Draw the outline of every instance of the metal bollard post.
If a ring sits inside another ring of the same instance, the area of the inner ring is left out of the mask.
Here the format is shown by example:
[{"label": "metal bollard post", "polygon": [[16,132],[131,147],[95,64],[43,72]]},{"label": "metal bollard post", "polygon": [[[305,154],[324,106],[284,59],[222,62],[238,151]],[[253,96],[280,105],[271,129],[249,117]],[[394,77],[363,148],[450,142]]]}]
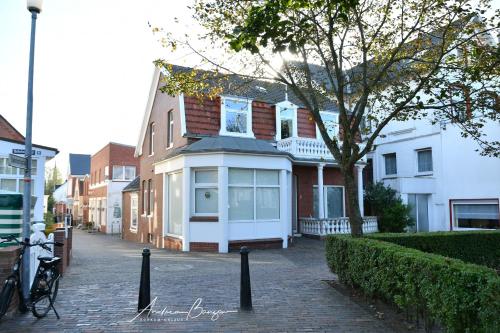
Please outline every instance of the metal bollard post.
[{"label": "metal bollard post", "polygon": [[142,312],[144,309],[148,310],[149,306],[151,302],[150,291],[150,256],[151,254],[149,248],[144,248],[142,254],[142,267],[141,272],[140,287],[138,301],[138,312]]},{"label": "metal bollard post", "polygon": [[251,288],[249,266],[248,257],[249,249],[244,246],[240,248],[241,260],[241,274],[240,297],[240,309],[244,311],[252,311],[252,303]]}]

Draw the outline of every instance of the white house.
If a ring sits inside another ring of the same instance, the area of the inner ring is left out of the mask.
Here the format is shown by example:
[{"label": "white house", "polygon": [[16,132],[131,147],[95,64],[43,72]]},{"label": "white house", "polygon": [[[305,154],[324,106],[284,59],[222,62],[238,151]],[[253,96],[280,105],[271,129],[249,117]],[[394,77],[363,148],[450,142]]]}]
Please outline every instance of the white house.
[{"label": "white house", "polygon": [[[24,136],[13,127],[5,118],[0,115],[0,191],[23,193],[24,185],[24,170],[12,167],[8,164],[9,154],[17,154],[24,157]],[[45,162],[51,159],[59,152],[54,148],[33,144],[32,151],[33,151],[32,162],[32,179],[31,186],[32,196],[37,198],[34,208],[34,221],[43,221],[44,206]]]}]

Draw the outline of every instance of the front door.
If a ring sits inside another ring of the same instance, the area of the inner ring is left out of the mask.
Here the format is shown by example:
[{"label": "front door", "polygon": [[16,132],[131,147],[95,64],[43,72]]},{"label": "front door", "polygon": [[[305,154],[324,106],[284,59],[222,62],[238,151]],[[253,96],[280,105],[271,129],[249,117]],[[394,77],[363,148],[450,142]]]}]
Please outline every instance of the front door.
[{"label": "front door", "polygon": [[418,232],[428,232],[429,230],[428,200],[429,196],[428,194],[408,194],[408,203],[411,208],[411,215],[415,222],[415,227]]},{"label": "front door", "polygon": [[182,235],[182,213],[183,209],[182,194],[182,172],[176,172],[168,175],[168,222],[167,233],[177,235]]}]

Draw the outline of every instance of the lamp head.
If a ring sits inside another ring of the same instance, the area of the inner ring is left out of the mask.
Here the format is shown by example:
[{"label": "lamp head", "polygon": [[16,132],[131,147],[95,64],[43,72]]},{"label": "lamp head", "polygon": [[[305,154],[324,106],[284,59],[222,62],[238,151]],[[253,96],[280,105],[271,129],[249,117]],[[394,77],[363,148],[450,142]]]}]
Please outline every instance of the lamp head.
[{"label": "lamp head", "polygon": [[31,12],[33,12],[40,13],[42,9],[43,0],[27,0],[27,9]]}]

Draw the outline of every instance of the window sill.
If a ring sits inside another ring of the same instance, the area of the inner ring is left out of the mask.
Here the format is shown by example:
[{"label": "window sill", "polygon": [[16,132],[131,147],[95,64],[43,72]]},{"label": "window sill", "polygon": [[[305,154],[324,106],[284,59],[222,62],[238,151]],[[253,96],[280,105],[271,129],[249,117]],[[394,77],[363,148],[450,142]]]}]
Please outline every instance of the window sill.
[{"label": "window sill", "polygon": [[129,231],[133,233],[137,233],[137,228],[130,228]]},{"label": "window sill", "polygon": [[422,177],[429,176],[433,176],[433,172],[423,172],[419,173],[417,173],[416,172],[415,177]]},{"label": "window sill", "polygon": [[390,175],[386,175],[381,178],[383,179],[393,179],[398,178],[398,175],[396,174],[392,174]]},{"label": "window sill", "polygon": [[170,150],[170,149],[174,148],[173,144],[171,145],[166,147],[166,150]]},{"label": "window sill", "polygon": [[183,240],[184,238],[183,236],[175,234],[167,233],[165,233],[164,237],[169,237],[178,239]]},{"label": "window sill", "polygon": [[229,136],[245,138],[250,138],[255,139],[255,137],[254,133],[248,133],[250,134],[245,133],[229,132],[222,132],[222,131],[218,134],[221,136]]},{"label": "window sill", "polygon": [[191,222],[219,222],[219,220],[218,216],[193,216],[188,220]]}]

